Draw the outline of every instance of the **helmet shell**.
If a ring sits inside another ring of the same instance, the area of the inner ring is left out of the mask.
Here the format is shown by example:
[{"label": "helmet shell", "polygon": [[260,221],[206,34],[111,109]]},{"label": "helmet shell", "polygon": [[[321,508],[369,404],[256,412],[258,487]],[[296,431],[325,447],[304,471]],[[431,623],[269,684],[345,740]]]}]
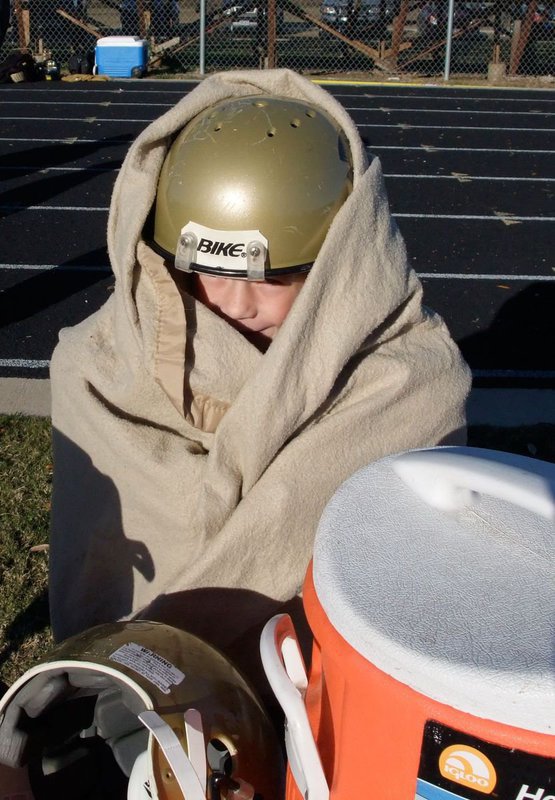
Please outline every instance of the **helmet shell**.
[{"label": "helmet shell", "polygon": [[[207,775],[220,767],[210,763],[209,753],[215,749],[225,755],[225,770],[230,779],[248,783],[266,800],[280,797],[282,774],[281,753],[274,730],[252,689],[225,656],[202,640],[181,630],[157,622],[135,621],[97,626],[62,642],[44,659],[25,673],[0,700],[0,761],[15,769],[29,763],[29,758],[43,758],[28,719],[37,719],[37,730],[53,708],[67,706],[69,716],[72,702],[81,695],[98,695],[93,719],[99,735],[110,744],[118,761],[118,745],[125,761],[126,740],[144,730],[139,719],[135,730],[129,720],[146,710],[155,711],[166,721],[187,751],[183,712],[192,708],[200,713],[207,756]],[[152,796],[162,800],[181,800],[182,796],[159,744],[150,735],[148,748]],[[34,800],[42,800],[42,794],[36,792]],[[129,778],[130,768],[121,767]]]},{"label": "helmet shell", "polygon": [[[320,108],[307,102],[280,96],[251,95],[246,97],[228,99],[206,109],[189,122],[177,137],[168,152],[159,177],[154,220],[154,245],[165,254],[174,257],[182,229],[191,222],[218,232],[258,231],[268,243],[265,273],[307,271],[316,258],[333,218],[352,189],[352,163],[348,140],[336,121]],[[192,269],[198,271],[214,271],[205,269],[193,259]]]}]

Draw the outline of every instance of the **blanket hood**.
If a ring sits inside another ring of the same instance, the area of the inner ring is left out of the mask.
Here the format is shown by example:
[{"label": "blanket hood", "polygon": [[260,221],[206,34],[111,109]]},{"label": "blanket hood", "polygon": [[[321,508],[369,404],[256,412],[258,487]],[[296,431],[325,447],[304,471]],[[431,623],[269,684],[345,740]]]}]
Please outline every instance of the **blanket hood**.
[{"label": "blanket hood", "polygon": [[307,101],[321,107],[336,119],[347,135],[350,142],[354,167],[354,180],[365,172],[367,165],[366,154],[354,123],[342,107],[326,91],[290,70],[269,70],[220,73],[206,79],[172,108],[146,128],[135,141],[128,152],[114,188],[108,225],[108,244],[114,270],[119,279],[127,283],[133,273],[136,243],[141,236],[145,221],[154,202],[158,178],[164,158],[175,134],[183,128],[185,124],[207,108],[218,102],[229,98],[260,94],[280,95]]},{"label": "blanket hood", "polygon": [[[219,465],[232,462],[241,478],[241,492],[248,491],[283,445],[331,401],[338,376],[364,345],[366,350],[421,319],[419,280],[408,266],[404,243],[389,210],[379,161],[375,158],[370,165],[356,126],[345,110],[328,92],[290,70],[228,72],[208,78],[142,133],[130,149],[113,191],[107,242],[116,279],[115,301],[118,332],[125,337],[127,350],[134,337],[138,361],[144,349],[142,339],[148,321],[142,319],[136,300],[141,277],[136,252],[147,216],[153,204],[163,160],[176,132],[205,108],[226,98],[265,93],[304,99],[322,108],[340,124],[350,142],[353,164],[353,191],[336,215],[301,292],[268,351],[243,386],[225,418],[225,425],[211,447],[209,461]],[[245,427],[245,409],[270,409],[275,418],[266,426],[263,414],[254,414],[255,423]],[[226,513],[238,501],[236,480],[234,490],[222,502]],[[404,309],[412,297],[414,302],[406,313]],[[265,447],[260,447],[260,436],[266,437]],[[128,331],[122,331],[123,320],[127,320]],[[284,386],[296,388],[284,395]]]},{"label": "blanket hood", "polygon": [[311,270],[307,285],[285,325],[290,339],[298,337],[320,339],[318,349],[328,351],[327,338],[338,359],[328,359],[330,378],[336,377],[338,370],[358,348],[363,340],[400,306],[420,285],[408,268],[404,243],[389,211],[379,160],[375,158],[369,168],[365,148],[352,119],[338,102],[326,91],[296,73],[285,70],[239,71],[218,74],[205,80],[175,106],[145,129],[130,148],[114,187],[108,224],[108,249],[113,270],[116,276],[115,299],[119,323],[126,318],[132,336],[141,349],[141,321],[136,302],[136,288],[138,280],[137,246],[155,199],[158,178],[166,154],[176,133],[190,120],[206,108],[223,99],[261,93],[274,94],[308,101],[320,107],[338,122],[349,140],[353,163],[353,192],[335,217],[319,255]]}]

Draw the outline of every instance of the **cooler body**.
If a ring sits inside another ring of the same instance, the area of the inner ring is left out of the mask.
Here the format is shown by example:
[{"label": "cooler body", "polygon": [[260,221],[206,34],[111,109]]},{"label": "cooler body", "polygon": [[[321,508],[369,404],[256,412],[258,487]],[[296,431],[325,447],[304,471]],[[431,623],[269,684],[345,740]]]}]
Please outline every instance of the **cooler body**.
[{"label": "cooler body", "polygon": [[98,74],[114,77],[128,78],[135,76],[142,76],[146,71],[148,56],[148,46],[146,41],[134,36],[114,36],[99,39],[95,49],[95,69]]},{"label": "cooler body", "polygon": [[[377,668],[345,640],[331,624],[318,599],[310,568],[304,585],[303,600],[308,620],[315,637],[305,705],[332,799],[343,800],[360,796],[382,800],[453,800],[491,797],[500,800],[551,800],[555,795],[555,740],[553,736],[510,726],[469,714],[417,692]],[[302,800],[296,782],[289,771],[286,800]]]},{"label": "cooler body", "polygon": [[285,620],[268,623],[266,641],[266,672],[287,717],[286,738],[289,760],[286,800],[352,800],[359,797],[390,800],[555,800],[555,675],[553,658],[555,507],[555,465],[501,453],[465,448],[435,448],[391,456],[360,471],[340,487],[324,511],[317,532],[312,563],[304,583],[303,604],[315,640],[309,677],[290,653],[296,634]]}]

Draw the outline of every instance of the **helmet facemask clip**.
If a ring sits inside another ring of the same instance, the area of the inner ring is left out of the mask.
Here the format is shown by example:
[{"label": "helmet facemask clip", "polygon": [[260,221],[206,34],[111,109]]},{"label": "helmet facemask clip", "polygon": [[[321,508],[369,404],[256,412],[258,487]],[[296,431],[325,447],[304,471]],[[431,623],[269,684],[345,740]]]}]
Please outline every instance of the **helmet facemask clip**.
[{"label": "helmet facemask clip", "polygon": [[198,242],[197,236],[193,233],[189,231],[187,232],[182,232],[178,240],[175,258],[175,267],[179,270],[188,273],[192,272],[190,266],[195,260],[197,252]]},{"label": "helmet facemask clip", "polygon": [[265,268],[267,249],[261,241],[255,240],[248,243],[246,247],[247,273],[247,279],[250,281],[263,281],[265,277]]}]

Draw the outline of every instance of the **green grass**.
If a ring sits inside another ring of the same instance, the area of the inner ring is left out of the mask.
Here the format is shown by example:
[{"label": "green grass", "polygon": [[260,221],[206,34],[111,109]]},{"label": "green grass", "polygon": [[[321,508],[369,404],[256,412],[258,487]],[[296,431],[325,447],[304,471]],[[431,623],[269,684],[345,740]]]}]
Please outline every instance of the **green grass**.
[{"label": "green grass", "polygon": [[48,623],[47,582],[48,554],[45,550],[31,550],[48,542],[51,478],[50,420],[35,418],[0,415],[0,678],[9,684],[52,644]]},{"label": "green grass", "polygon": [[[0,679],[9,684],[48,650],[52,643],[49,627],[47,593],[47,551],[39,548],[48,542],[51,478],[50,420],[16,416],[0,416]],[[507,451],[555,462],[555,425],[540,424],[521,428],[472,427],[469,431],[469,445]]]}]

